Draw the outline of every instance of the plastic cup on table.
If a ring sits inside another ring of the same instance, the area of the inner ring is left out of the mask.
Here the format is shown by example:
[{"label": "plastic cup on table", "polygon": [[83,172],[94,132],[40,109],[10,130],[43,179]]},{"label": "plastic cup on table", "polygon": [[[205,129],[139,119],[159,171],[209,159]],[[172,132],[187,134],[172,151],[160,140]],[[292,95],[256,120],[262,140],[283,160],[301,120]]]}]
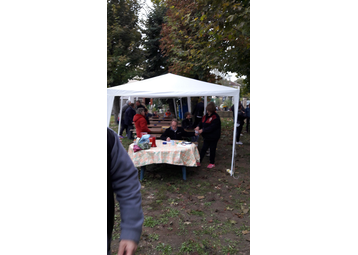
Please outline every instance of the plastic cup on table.
[{"label": "plastic cup on table", "polygon": [[171,145],[174,146],[175,144],[174,140],[171,140]]}]

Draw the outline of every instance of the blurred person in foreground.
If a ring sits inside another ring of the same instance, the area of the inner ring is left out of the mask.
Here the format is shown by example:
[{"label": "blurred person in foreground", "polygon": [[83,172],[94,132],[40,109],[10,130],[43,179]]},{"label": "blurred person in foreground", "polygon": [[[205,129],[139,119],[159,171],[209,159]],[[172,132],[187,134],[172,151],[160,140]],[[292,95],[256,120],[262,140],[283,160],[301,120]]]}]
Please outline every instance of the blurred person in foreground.
[{"label": "blurred person in foreground", "polygon": [[200,163],[197,163],[198,166],[200,166],[204,158],[206,152],[210,147],[210,163],[206,168],[211,168],[215,167],[215,160],[216,150],[217,144],[220,138],[221,132],[221,121],[219,115],[215,111],[216,108],[215,103],[211,102],[207,105],[206,110],[207,112],[205,116],[203,116],[202,120],[199,124],[195,129],[198,133],[202,135],[204,141],[200,153]]},{"label": "blurred person in foreground", "polygon": [[141,186],[138,179],[138,172],[129,156],[119,140],[117,134],[112,130],[107,127],[107,255],[111,255],[111,245],[115,211],[115,204],[114,193],[120,206],[120,213],[121,219],[120,228],[121,230],[118,255],[132,255],[135,253],[141,235],[144,218],[141,203]]},{"label": "blurred person in foreground", "polygon": [[195,133],[193,132],[186,132],[182,127],[178,127],[178,122],[176,119],[172,119],[171,124],[171,126],[164,131],[164,132],[159,139],[167,141],[174,140],[182,140],[184,136],[185,137],[191,137],[195,135]]},{"label": "blurred person in foreground", "polygon": [[141,138],[142,136],[141,132],[151,133],[147,125],[147,122],[145,116],[145,108],[138,108],[137,110],[137,114],[133,117],[133,121],[135,124],[136,131],[137,135],[137,138]]}]

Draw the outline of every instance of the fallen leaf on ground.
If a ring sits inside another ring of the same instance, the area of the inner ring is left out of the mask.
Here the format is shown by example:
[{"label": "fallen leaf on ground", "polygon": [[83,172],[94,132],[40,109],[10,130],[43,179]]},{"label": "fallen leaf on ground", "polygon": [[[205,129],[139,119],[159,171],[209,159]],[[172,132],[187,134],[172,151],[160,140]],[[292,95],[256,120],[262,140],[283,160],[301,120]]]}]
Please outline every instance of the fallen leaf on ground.
[{"label": "fallen leaf on ground", "polygon": [[226,210],[233,211],[235,209],[228,207],[227,206]]},{"label": "fallen leaf on ground", "polygon": [[242,233],[242,234],[246,235],[244,234],[247,234],[251,232],[247,230],[243,230]]},{"label": "fallen leaf on ground", "polygon": [[199,196],[196,198],[200,199],[204,199],[206,197],[204,196]]},{"label": "fallen leaf on ground", "polygon": [[191,222],[184,222],[185,225],[187,225],[191,224]]},{"label": "fallen leaf on ground", "polygon": [[237,222],[234,220],[230,220],[231,225],[232,224],[236,224]]},{"label": "fallen leaf on ground", "polygon": [[242,217],[244,216],[238,213],[234,214],[236,215],[240,218],[244,218]]}]

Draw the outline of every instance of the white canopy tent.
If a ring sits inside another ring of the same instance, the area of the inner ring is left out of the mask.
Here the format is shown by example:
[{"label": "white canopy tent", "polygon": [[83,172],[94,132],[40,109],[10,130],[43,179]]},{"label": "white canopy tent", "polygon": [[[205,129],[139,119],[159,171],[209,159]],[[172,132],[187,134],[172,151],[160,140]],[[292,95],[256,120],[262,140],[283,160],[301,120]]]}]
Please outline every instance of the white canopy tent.
[{"label": "white canopy tent", "polygon": [[[109,126],[113,103],[115,96],[119,96],[155,98],[163,98],[188,97],[190,103],[190,97],[199,97],[204,96],[204,106],[207,106],[207,96],[233,96],[235,108],[235,112],[238,112],[240,90],[224,86],[197,80],[169,73],[168,74],[162,75],[137,82],[134,84],[126,84],[109,88],[107,90],[107,126]],[[234,163],[236,136],[236,128],[234,128],[231,169],[230,173],[233,177],[235,167]],[[237,115],[236,113],[234,123],[237,123]],[[122,98],[121,99],[121,105],[123,105]],[[204,108],[204,113],[206,112]]]}]

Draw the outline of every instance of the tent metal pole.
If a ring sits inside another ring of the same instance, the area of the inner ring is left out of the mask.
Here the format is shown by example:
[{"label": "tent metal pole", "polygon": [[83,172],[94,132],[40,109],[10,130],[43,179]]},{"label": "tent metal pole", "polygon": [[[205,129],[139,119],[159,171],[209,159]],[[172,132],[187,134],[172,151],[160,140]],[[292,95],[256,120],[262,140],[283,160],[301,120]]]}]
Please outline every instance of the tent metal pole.
[{"label": "tent metal pole", "polygon": [[118,134],[119,136],[121,125],[122,114],[123,104],[123,96],[121,96],[120,105],[120,113],[119,117],[120,115],[118,130]]},{"label": "tent metal pole", "polygon": [[234,161],[235,153],[236,139],[237,131],[236,133],[237,127],[236,129],[237,117],[239,115],[237,115],[239,108],[239,93],[240,93],[239,91],[237,96],[234,96],[234,114],[235,112],[234,121],[233,143],[232,154],[231,171],[230,173],[232,177],[234,175],[235,167]]},{"label": "tent metal pole", "polygon": [[176,119],[177,117],[177,112],[176,105],[175,98],[173,98],[173,101],[175,113]]},{"label": "tent metal pole", "polygon": [[182,98],[180,98],[181,112],[181,119],[184,119],[183,114],[183,109],[182,102]]},{"label": "tent metal pole", "polygon": [[187,97],[188,109],[188,110],[191,114],[191,97]]},{"label": "tent metal pole", "polygon": [[205,116],[206,112],[207,100],[207,96],[204,96],[204,109],[203,116]]}]

